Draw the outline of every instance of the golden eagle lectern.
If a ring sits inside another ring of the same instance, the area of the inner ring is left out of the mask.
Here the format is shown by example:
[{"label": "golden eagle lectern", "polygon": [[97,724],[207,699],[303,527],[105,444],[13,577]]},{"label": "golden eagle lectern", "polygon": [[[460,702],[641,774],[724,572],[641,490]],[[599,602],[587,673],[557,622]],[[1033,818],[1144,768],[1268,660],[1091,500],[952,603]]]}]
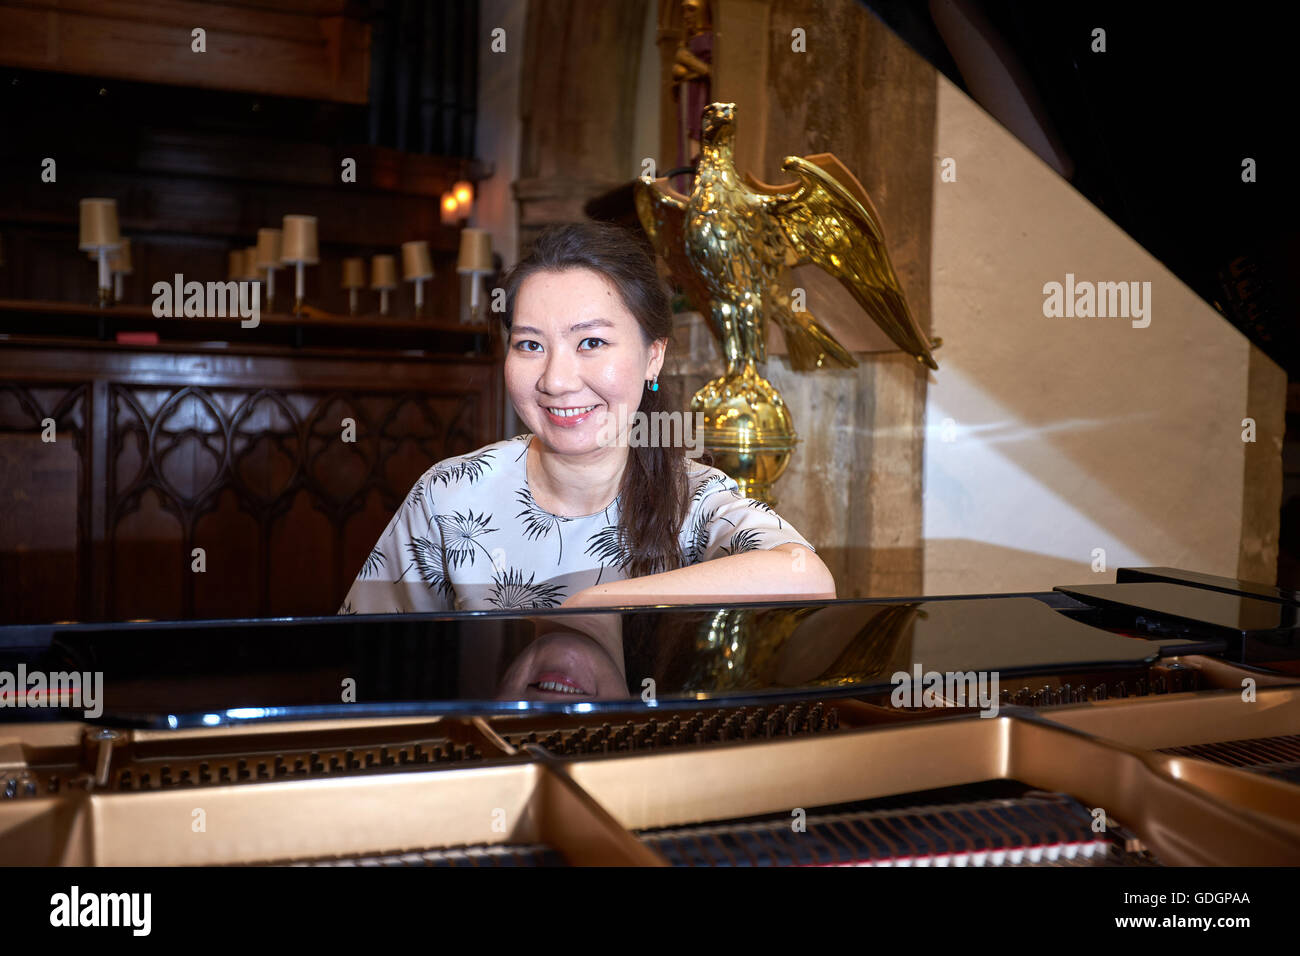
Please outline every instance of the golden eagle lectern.
[{"label": "golden eagle lectern", "polygon": [[691,408],[704,414],[704,442],[718,466],[735,478],[746,495],[771,502],[770,486],[785,468],[797,440],[788,411],[778,392],[754,367],[766,360],[766,323],[769,318],[782,328],[793,370],[814,370],[833,362],[842,367],[857,366],[856,359],[787,291],[789,268],[812,263],[836,278],[898,347],[931,369],[937,369],[932,344],[913,317],[888,255],[878,212],[857,178],[830,153],[786,157],[782,167],[798,181],[776,187],[737,173],[733,157],[735,104],[714,102],[703,110],[701,156],[690,197],[671,189],[666,178],[643,177],[636,183],[636,207],[643,229],[694,307],[703,314],[723,352],[726,372],[696,393]]}]

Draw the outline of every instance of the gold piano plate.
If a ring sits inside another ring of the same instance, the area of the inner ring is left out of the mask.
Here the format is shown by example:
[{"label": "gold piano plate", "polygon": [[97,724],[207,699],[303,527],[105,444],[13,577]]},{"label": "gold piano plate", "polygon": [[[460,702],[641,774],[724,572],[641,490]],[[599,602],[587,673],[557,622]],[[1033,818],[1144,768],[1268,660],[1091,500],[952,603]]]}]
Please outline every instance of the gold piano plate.
[{"label": "gold piano plate", "polygon": [[[1260,814],[1300,835],[1300,785],[1289,780],[1300,779],[1300,773],[1292,773],[1280,780],[1266,774],[1277,738],[1300,737],[1300,686],[1258,688],[1253,701],[1244,700],[1242,690],[1227,690],[1211,694],[1175,695],[1159,700],[1107,701],[1059,708],[1044,716],[1046,720],[1120,745],[1152,751],[1154,759],[1163,762],[1162,772],[1232,806]],[[1300,740],[1289,748],[1295,756],[1281,764],[1284,769],[1300,769]],[[1214,751],[1213,744],[1236,744],[1221,749],[1228,763],[1204,759]]]},{"label": "gold piano plate", "polygon": [[412,853],[427,849],[505,844],[543,845],[554,849],[571,865],[656,865],[660,861],[567,780],[538,762],[511,765],[267,783],[260,786],[185,789],[139,793],[101,793],[33,799],[0,806],[0,863],[29,865],[170,866],[291,862],[363,855]]},{"label": "gold piano plate", "polygon": [[842,734],[638,756],[577,760],[563,764],[576,783],[631,831],[737,819],[996,780],[1013,780],[1037,789],[1069,794],[1090,808],[1097,807],[1138,834],[1159,860],[1172,865],[1279,865],[1300,863],[1300,835],[1270,818],[1237,811],[1173,776],[1165,756],[1109,743],[1035,719],[964,717],[897,727],[848,731]]}]

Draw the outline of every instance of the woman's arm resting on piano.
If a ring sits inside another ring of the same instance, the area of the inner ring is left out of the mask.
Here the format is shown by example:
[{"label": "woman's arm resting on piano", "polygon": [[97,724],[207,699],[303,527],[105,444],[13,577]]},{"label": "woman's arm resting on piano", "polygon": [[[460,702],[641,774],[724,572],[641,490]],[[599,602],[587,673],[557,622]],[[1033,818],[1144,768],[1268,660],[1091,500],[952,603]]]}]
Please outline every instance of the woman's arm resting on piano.
[{"label": "woman's arm resting on piano", "polygon": [[597,585],[578,592],[563,603],[562,607],[604,607],[618,605],[643,605],[697,603],[712,604],[751,600],[819,600],[836,598],[835,582],[828,569],[815,553],[797,543],[787,543],[768,550],[756,550],[717,558],[667,572]]}]

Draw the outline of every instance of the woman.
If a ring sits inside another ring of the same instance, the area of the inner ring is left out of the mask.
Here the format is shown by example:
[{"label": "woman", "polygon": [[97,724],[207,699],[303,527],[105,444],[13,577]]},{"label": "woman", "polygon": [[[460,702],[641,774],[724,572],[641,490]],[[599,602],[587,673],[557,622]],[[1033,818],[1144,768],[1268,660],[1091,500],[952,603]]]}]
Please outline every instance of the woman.
[{"label": "woman", "polygon": [[834,580],[810,544],[767,505],[740,496],[736,482],[717,469],[690,462],[682,450],[634,439],[634,416],[666,411],[657,381],[672,325],[669,300],[652,258],[635,236],[615,225],[588,222],[549,228],[506,278],[506,386],[511,402],[530,432],[439,463],[420,478],[381,536],[345,600],[342,613],[372,613],[475,609],[514,609],[835,598]]}]

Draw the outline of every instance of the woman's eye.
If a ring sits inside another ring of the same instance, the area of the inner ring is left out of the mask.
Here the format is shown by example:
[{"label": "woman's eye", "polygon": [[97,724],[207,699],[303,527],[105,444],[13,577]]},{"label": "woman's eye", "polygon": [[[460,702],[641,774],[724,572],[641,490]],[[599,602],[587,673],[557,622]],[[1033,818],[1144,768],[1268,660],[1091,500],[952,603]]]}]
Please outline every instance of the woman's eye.
[{"label": "woman's eye", "polygon": [[[515,344],[515,348],[527,352],[541,351],[541,344],[533,340],[521,340]],[[536,348],[531,348],[528,346],[536,346]]]},{"label": "woman's eye", "polygon": [[587,343],[599,343],[599,345],[603,345],[607,344],[604,340],[597,337],[586,337],[580,344],[580,350]]}]

